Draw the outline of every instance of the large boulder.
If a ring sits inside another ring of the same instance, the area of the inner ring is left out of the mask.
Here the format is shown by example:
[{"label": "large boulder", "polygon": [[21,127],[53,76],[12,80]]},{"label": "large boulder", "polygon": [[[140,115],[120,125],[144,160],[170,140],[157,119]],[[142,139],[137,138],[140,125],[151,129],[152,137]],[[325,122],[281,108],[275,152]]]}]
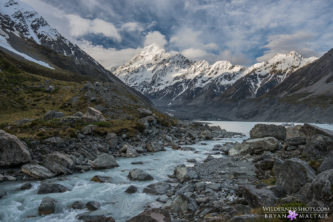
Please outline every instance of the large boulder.
[{"label": "large boulder", "polygon": [[26,174],[36,179],[45,179],[50,178],[55,176],[55,174],[53,173],[48,169],[40,165],[36,164],[26,164],[21,167],[21,171]]},{"label": "large boulder", "polygon": [[146,147],[147,151],[152,152],[166,151],[165,150],[164,145],[162,143],[154,142],[148,142],[146,145]]},{"label": "large boulder", "polygon": [[279,148],[279,142],[276,138],[272,137],[263,137],[265,138],[250,139],[245,141],[241,144],[237,143],[234,147],[229,150],[228,152],[230,156],[233,156],[241,154],[260,154],[264,152],[265,151],[273,151]]},{"label": "large boulder", "polygon": [[325,204],[329,204],[333,205],[333,169],[329,170],[325,171],[316,176],[309,186],[304,187],[306,188],[305,192],[307,201],[317,201],[321,202]]},{"label": "large boulder", "polygon": [[286,128],[283,126],[276,125],[270,124],[271,125],[265,124],[257,124],[251,129],[250,134],[251,138],[252,138],[273,137],[278,139],[283,140],[286,138]]},{"label": "large boulder", "polygon": [[90,201],[86,203],[86,206],[89,211],[94,211],[100,208],[100,206],[101,206],[99,202],[95,201]]},{"label": "large boulder", "polygon": [[194,199],[189,197],[182,194],[177,194],[177,195],[174,199],[170,204],[170,208],[171,210],[179,215],[185,215],[194,213],[198,208],[198,206],[195,200]]},{"label": "large boulder", "polygon": [[148,185],[146,188],[144,188],[143,192],[146,193],[156,195],[162,195],[167,193],[167,191],[171,189],[171,185],[165,182],[160,182],[152,184]]},{"label": "large boulder", "polygon": [[131,194],[136,193],[138,190],[139,189],[135,186],[134,185],[130,185],[125,191],[126,193]]},{"label": "large boulder", "polygon": [[38,189],[37,193],[40,194],[58,193],[62,193],[70,190],[66,187],[60,184],[52,183],[41,183]]},{"label": "large boulder", "polygon": [[271,190],[265,189],[258,189],[254,186],[252,185],[248,185],[240,188],[239,191],[252,208],[256,208],[262,206],[272,206],[276,203],[277,199],[277,198]]},{"label": "large boulder", "polygon": [[196,171],[192,168],[187,167],[184,165],[178,165],[174,170],[174,176],[182,183],[189,180],[193,179],[197,179],[198,177],[198,175]]},{"label": "large boulder", "polygon": [[128,175],[128,178],[131,180],[144,181],[153,180],[153,177],[152,176],[141,169],[136,169],[138,168],[131,170]]},{"label": "large boulder", "polygon": [[44,116],[43,119],[46,120],[58,119],[63,117],[66,115],[62,112],[60,112],[53,110],[48,111]]},{"label": "large boulder", "polygon": [[139,113],[139,117],[141,118],[152,115],[153,114],[151,110],[144,108],[138,108],[137,110]]},{"label": "large boulder", "polygon": [[124,153],[125,153],[126,157],[127,157],[131,158],[136,157],[140,155],[138,154],[136,149],[134,149],[134,147],[128,144],[124,144],[122,148],[119,151],[119,152]]},{"label": "large boulder", "polygon": [[55,212],[56,206],[57,201],[54,199],[50,197],[44,197],[42,200],[42,201],[38,209],[39,215],[47,215],[51,214]]},{"label": "large boulder", "polygon": [[171,217],[168,211],[167,211],[163,209],[149,209],[151,210],[147,210],[132,218],[126,221],[127,222],[171,222]]},{"label": "large boulder", "polygon": [[317,126],[310,124],[304,124],[301,129],[301,132],[305,134],[307,138],[308,137],[311,137],[318,134],[326,136],[333,138],[333,131],[321,128]]},{"label": "large boulder", "polygon": [[276,185],[280,186],[287,194],[289,194],[297,192],[305,183],[310,182],[315,178],[315,172],[307,163],[302,160],[293,158],[294,159],[289,159],[285,161],[277,160],[276,161],[273,167],[273,174],[275,175],[276,179]]},{"label": "large boulder", "polygon": [[26,145],[19,140],[16,136],[9,134],[2,130],[0,130],[0,167],[4,167],[13,166],[26,163],[30,161],[31,160],[31,156]]},{"label": "large boulder", "polygon": [[286,139],[290,139],[298,137],[305,137],[305,134],[301,131],[302,125],[298,125],[294,126],[286,127]]},{"label": "large boulder", "polygon": [[49,154],[47,155],[44,161],[43,165],[49,169],[54,173],[58,175],[59,174],[67,174],[72,173],[71,169],[73,168],[74,164],[73,160],[68,156],[65,154],[59,152],[55,152],[51,154]]},{"label": "large boulder", "polygon": [[304,137],[294,137],[292,138],[286,139],[285,141],[286,145],[291,146],[305,145],[306,143],[306,138]]},{"label": "large boulder", "polygon": [[94,211],[92,212],[88,212],[80,214],[76,216],[80,221],[89,222],[115,222],[115,221],[110,214],[106,212]]},{"label": "large boulder", "polygon": [[87,121],[97,122],[101,121],[105,121],[106,120],[102,113],[98,110],[92,107],[88,107],[88,108],[87,112],[83,115],[83,119]]},{"label": "large boulder", "polygon": [[103,153],[105,154],[103,154],[99,155],[95,160],[91,162],[91,166],[95,169],[104,169],[117,167],[119,166],[116,160],[112,155]]},{"label": "large boulder", "polygon": [[331,152],[326,156],[318,169],[319,172],[321,172],[331,169],[333,169],[333,151]]}]

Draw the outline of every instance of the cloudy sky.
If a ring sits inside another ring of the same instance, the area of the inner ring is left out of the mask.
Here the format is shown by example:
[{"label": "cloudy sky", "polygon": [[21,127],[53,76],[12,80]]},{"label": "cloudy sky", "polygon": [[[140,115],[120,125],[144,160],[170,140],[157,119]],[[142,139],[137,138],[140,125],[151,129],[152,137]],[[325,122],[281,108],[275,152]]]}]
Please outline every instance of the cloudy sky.
[{"label": "cloudy sky", "polygon": [[277,53],[283,53],[295,50],[299,52],[304,56],[319,56],[333,47],[333,0],[327,0],[69,0],[22,0],[34,8],[54,27],[66,37],[77,44],[107,68],[125,63],[146,45],[156,43],[168,50],[177,51],[192,59],[205,59],[211,62],[218,60],[228,60],[235,64],[248,65],[268,59]]}]

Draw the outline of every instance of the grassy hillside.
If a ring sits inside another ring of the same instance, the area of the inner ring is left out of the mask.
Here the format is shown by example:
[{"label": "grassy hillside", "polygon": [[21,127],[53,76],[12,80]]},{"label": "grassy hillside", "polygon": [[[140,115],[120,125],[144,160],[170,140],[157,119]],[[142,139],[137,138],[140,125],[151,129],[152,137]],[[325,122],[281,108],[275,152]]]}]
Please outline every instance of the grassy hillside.
[{"label": "grassy hillside", "polygon": [[[122,86],[112,85],[107,90],[106,98],[97,93],[95,100],[90,100],[87,94],[96,89],[87,89],[86,85],[93,84],[88,82],[89,79],[69,72],[58,70],[53,71],[30,62],[24,60],[20,60],[0,51],[0,128],[1,128],[22,138],[33,137],[42,139],[54,136],[68,137],[76,135],[76,132],[87,124],[83,122],[68,123],[64,123],[58,120],[47,121],[41,120],[48,110],[55,110],[63,112],[68,116],[77,112],[85,113],[89,105],[93,107],[98,106],[105,107],[104,115],[110,118],[107,122],[93,123],[98,126],[95,130],[95,134],[105,134],[109,132],[124,133],[131,135],[135,135],[137,131],[142,130],[142,124],[139,123],[139,115],[136,108],[148,106],[138,97],[129,91],[125,91]],[[175,122],[167,116],[156,111],[154,112],[159,122],[165,125],[167,125]],[[17,121],[23,119],[32,119],[34,120],[22,125],[13,124]]]}]

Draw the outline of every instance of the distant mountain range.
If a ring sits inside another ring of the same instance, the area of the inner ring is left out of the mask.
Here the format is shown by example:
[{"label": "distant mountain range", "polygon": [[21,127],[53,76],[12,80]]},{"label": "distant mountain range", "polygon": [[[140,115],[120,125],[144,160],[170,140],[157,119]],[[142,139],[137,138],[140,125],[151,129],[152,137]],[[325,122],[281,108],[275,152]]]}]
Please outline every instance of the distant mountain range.
[{"label": "distant mountain range", "polygon": [[235,120],[289,121],[322,121],[333,121],[333,84],[333,65],[332,50],[319,59],[314,57],[306,58],[294,51],[284,54],[277,54],[267,61],[258,63],[248,67],[233,65],[228,61],[220,61],[210,64],[206,61],[193,61],[178,53],[170,53],[156,45],[151,45],[146,47],[137,55],[124,65],[113,68],[112,72],[127,84],[144,94],[163,110],[182,118],[189,118]]},{"label": "distant mountain range", "polygon": [[113,69],[114,74],[124,81],[125,83],[141,92],[150,98],[154,103],[162,106],[189,105],[197,105],[222,95],[226,98],[234,99],[255,98],[263,95],[282,82],[293,72],[306,65],[316,60],[316,57],[304,58],[298,53],[293,51],[287,54],[278,54],[269,60],[265,62],[258,63],[248,67],[233,65],[228,61],[218,61],[211,65],[206,61],[192,61],[180,54],[176,53],[168,53],[163,49],[156,45],[151,45],[144,48],[139,54],[134,57],[127,63],[119,67]]}]

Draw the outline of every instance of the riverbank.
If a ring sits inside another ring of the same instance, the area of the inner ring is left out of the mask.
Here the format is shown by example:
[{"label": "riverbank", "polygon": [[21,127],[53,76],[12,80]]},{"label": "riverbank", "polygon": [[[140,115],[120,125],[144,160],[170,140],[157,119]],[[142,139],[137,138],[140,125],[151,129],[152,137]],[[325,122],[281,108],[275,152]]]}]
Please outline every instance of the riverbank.
[{"label": "riverbank", "polygon": [[[309,181],[307,186],[311,188],[314,181],[321,173],[312,167],[318,167],[325,162],[326,155],[322,154],[316,158],[317,162],[306,159],[302,154],[308,150],[315,150],[319,148],[314,146],[322,138],[326,138],[325,146],[331,144],[328,135],[321,135],[326,131],[317,131],[312,135],[302,135],[305,139],[305,145],[302,139],[290,139],[290,135],[298,138],[299,126],[295,128],[290,126],[286,128],[286,138],[281,137],[281,133],[270,135],[280,139],[262,139],[267,137],[259,134],[259,143],[251,143],[250,135],[245,137],[216,138],[191,145],[185,144],[174,147],[170,146],[165,148],[167,152],[147,152],[135,157],[119,157],[115,160],[119,166],[111,169],[94,170],[83,173],[57,177],[42,181],[30,181],[31,187],[23,182],[8,182],[0,184],[1,190],[5,190],[6,194],[0,200],[1,205],[6,207],[0,210],[0,215],[4,221],[78,221],[78,219],[85,221],[146,221],[157,215],[165,219],[160,221],[240,221],[259,220],[263,215],[262,204],[269,206],[287,206],[293,204],[300,206],[310,203],[308,199],[300,199],[299,193],[284,193],[283,189],[294,186],[289,185],[280,189],[282,179],[291,177],[295,182],[305,180],[294,175],[284,175],[276,176],[274,170],[275,162],[284,161],[295,158],[300,160],[305,169],[311,168],[314,173]],[[291,164],[287,170],[282,169],[278,172],[295,172],[300,170],[297,160],[295,164]],[[320,203],[321,189],[317,189],[316,195],[310,199],[329,207],[329,202]],[[48,210],[53,209],[52,213],[43,216],[39,216],[42,201]],[[273,132],[265,128],[264,132]],[[298,146],[295,141],[302,142]]]}]

